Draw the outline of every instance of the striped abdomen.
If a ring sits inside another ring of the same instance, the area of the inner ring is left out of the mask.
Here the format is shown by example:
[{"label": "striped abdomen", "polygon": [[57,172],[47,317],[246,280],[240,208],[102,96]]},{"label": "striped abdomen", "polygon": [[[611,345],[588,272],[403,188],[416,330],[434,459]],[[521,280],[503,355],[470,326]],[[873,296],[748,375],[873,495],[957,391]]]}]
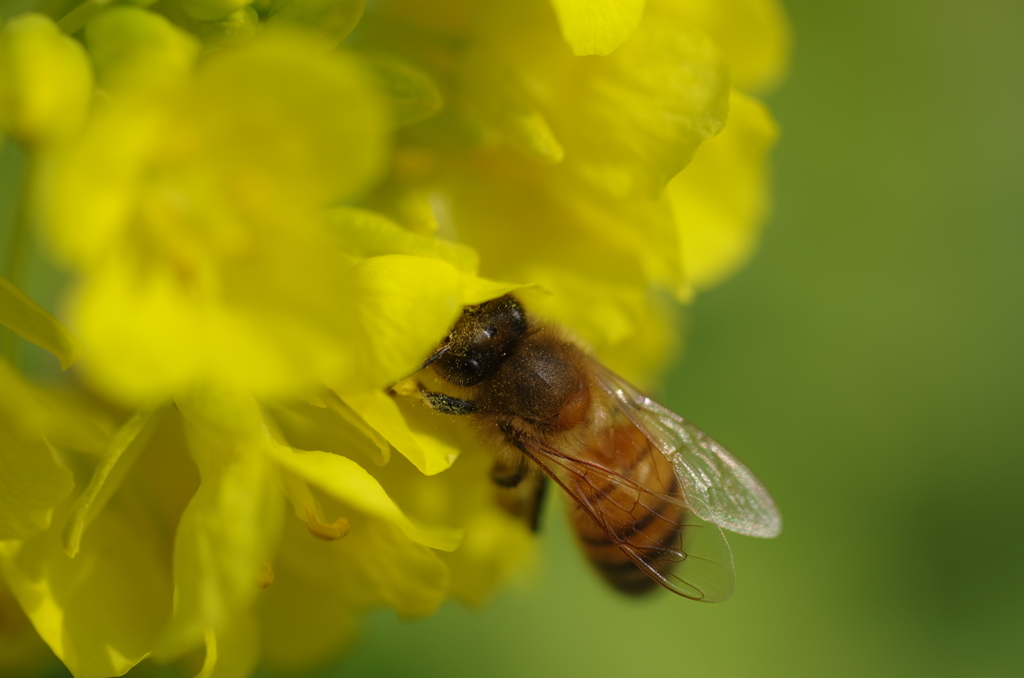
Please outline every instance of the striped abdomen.
[{"label": "striped abdomen", "polygon": [[570,507],[570,520],[585,553],[604,578],[618,590],[637,595],[652,589],[658,582],[636,564],[633,558],[638,558],[658,573],[667,573],[681,558],[681,523],[687,510],[679,504],[667,501],[657,495],[679,496],[679,486],[669,460],[653,446],[644,434],[628,421],[623,420],[615,426],[607,428],[597,434],[584,454],[584,458],[608,470],[591,470],[567,480],[567,489],[578,500]]}]

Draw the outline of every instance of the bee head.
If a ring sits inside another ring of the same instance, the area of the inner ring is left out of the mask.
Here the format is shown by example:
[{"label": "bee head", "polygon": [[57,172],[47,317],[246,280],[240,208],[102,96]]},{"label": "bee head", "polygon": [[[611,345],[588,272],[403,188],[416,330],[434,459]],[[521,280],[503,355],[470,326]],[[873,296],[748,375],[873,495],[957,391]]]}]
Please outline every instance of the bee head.
[{"label": "bee head", "polygon": [[450,332],[446,340],[428,362],[440,378],[459,386],[472,386],[482,381],[507,353],[510,348],[527,330],[528,324],[525,312],[517,300],[509,294],[479,305],[467,307]]}]

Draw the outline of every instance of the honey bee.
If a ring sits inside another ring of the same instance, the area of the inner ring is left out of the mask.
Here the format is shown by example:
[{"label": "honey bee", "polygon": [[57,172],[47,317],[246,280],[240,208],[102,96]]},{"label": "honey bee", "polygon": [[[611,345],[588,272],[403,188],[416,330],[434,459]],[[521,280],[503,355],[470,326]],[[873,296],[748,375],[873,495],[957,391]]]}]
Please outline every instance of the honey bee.
[{"label": "honey bee", "polygon": [[555,327],[533,321],[516,298],[510,295],[466,308],[444,341],[424,364],[447,393],[417,385],[421,400],[441,414],[473,416],[499,453],[491,478],[506,494],[502,504],[536,526],[536,512],[547,476],[571,497],[570,522],[586,556],[608,583],[624,593],[639,594],[661,585],[682,596],[708,602],[726,600],[734,590],[733,561],[721,528],[756,537],[775,537],[781,530],[781,517],[767,490],[744,465],[694,425],[654,402],[596,361]]}]

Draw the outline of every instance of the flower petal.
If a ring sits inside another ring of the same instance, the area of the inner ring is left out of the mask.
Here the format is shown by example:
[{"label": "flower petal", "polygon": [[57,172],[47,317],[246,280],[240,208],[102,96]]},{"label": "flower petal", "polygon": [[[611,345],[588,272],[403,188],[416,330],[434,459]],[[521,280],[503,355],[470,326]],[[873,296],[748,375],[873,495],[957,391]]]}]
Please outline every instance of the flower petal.
[{"label": "flower petal", "polygon": [[[323,374],[350,373],[357,328],[352,327],[348,307],[352,288],[346,280],[348,265],[327,239],[280,236],[278,248],[271,244],[232,274],[239,293],[229,299],[183,287],[173,270],[156,267],[141,272],[128,261],[116,261],[89,279],[81,290],[74,313],[90,358],[81,366],[97,386],[125,403],[148,403],[202,379],[251,390],[261,395],[291,394],[318,382]],[[306,276],[293,276],[304,264]],[[129,316],[122,310],[135,309]]]},{"label": "flower petal", "polygon": [[163,657],[175,656],[201,642],[207,630],[222,628],[247,610],[258,595],[257,577],[275,549],[281,525],[283,502],[274,465],[264,450],[269,444],[258,408],[249,397],[216,391],[198,391],[176,400],[185,418],[190,449],[203,481],[181,516],[174,545],[174,565],[175,603],[174,615],[156,651]]},{"label": "flower petal", "polygon": [[[305,675],[308,671],[324,665],[345,649],[357,636],[359,610],[353,609],[353,601],[323,579],[344,577],[346,569],[339,569],[337,560],[328,559],[326,550],[334,544],[317,543],[303,530],[293,527],[295,544],[317,549],[312,555],[305,554],[306,564],[302,571],[322,570],[322,578],[303,576],[280,563],[276,565],[275,583],[261,597],[259,618],[262,634],[262,661],[279,675]],[[284,548],[291,548],[287,529]],[[339,541],[346,542],[351,536]]]},{"label": "flower petal", "polygon": [[164,550],[152,521],[145,511],[128,511],[110,507],[98,516],[75,559],[66,557],[60,539],[60,531],[54,528],[25,541],[0,541],[0,570],[39,634],[76,678],[104,678],[123,674],[149,653],[170,616],[171,604],[170,574],[164,561]]},{"label": "flower petal", "polygon": [[468,246],[409,231],[382,215],[372,211],[350,207],[335,207],[326,212],[329,226],[338,236],[342,247],[353,256],[363,258],[394,254],[423,257],[446,262],[462,273],[476,274],[480,257]]},{"label": "flower petal", "polygon": [[539,108],[529,102],[520,94],[508,88],[496,88],[497,95],[493,99],[488,113],[496,120],[506,141],[527,157],[548,164],[559,164],[565,159],[565,149],[552,129],[548,120]]},{"label": "flower petal", "polygon": [[535,538],[523,521],[510,515],[495,500],[496,489],[490,478],[495,453],[478,438],[476,429],[458,418],[441,416],[411,399],[399,399],[406,420],[414,432],[430,431],[463,451],[456,463],[445,472],[434,476],[425,476],[407,464],[391,464],[376,471],[376,476],[398,496],[402,497],[408,511],[426,521],[457,526],[465,531],[465,540],[455,551],[438,554],[451,570],[451,595],[470,605],[480,604],[492,595],[498,586],[512,578],[532,556]]},{"label": "flower petal", "polygon": [[448,593],[451,577],[450,572],[437,553],[403,537],[397,527],[383,522],[361,532],[367,540],[362,545],[357,542],[350,545],[363,551],[363,557],[356,561],[371,585],[371,590],[399,615],[409,620],[434,614]]},{"label": "flower petal", "polygon": [[105,450],[111,436],[116,428],[108,412],[82,394],[60,388],[44,389],[30,384],[5,361],[0,359],[0,420],[15,438],[32,444],[46,442],[61,451],[71,450],[98,457]]},{"label": "flower petal", "polygon": [[325,451],[350,456],[361,454],[377,466],[387,465],[391,455],[391,445],[382,435],[370,426],[348,405],[335,394],[331,392],[309,403],[292,403],[270,407],[275,422],[290,445],[299,449]]},{"label": "flower petal", "polygon": [[82,369],[105,394],[133,408],[166,397],[196,381],[218,382],[266,396],[294,395],[335,374],[350,380],[364,334],[355,321],[351,260],[336,246],[318,214],[327,202],[364,188],[383,164],[389,128],[384,111],[354,60],[339,54],[316,54],[309,41],[279,35],[209,57],[172,110],[115,97],[95,118],[78,145],[48,163],[37,199],[60,256],[78,267],[83,279],[71,309],[90,359]]},{"label": "flower petal", "polygon": [[361,325],[367,334],[366,355],[362,363],[364,379],[339,385],[336,391],[355,392],[370,388],[384,388],[416,371],[423,361],[446,334],[464,306],[500,296],[521,286],[479,279],[461,272],[449,263],[435,259],[402,255],[386,255],[366,259],[357,266],[357,283]]},{"label": "flower petal", "polygon": [[767,210],[769,197],[767,157],[777,137],[777,128],[766,107],[758,101],[738,92],[733,92],[729,122],[722,134],[706,143],[690,167],[671,182],[666,193],[672,207],[679,230],[685,272],[691,284],[699,290],[711,287],[730,276],[745,263],[753,251]]},{"label": "flower petal", "polygon": [[24,613],[1,575],[0,578],[0,609],[4,610],[4,627],[3,632],[4,642],[0,644],[0,675],[23,676],[38,675],[44,667],[54,665],[52,653],[33,628],[31,621]]},{"label": "flower petal", "polygon": [[289,34],[255,42],[243,49],[225,51],[212,56],[197,75],[194,108],[211,161],[220,164],[235,185],[231,189],[238,193],[274,189],[294,198],[302,204],[320,205],[355,194],[375,179],[385,162],[389,129],[386,110],[369,84],[369,77],[354,58],[340,52],[317,54],[313,45]]},{"label": "flower petal", "polygon": [[[560,39],[545,7],[536,0],[525,0],[517,3],[488,3],[476,52],[467,60],[466,91],[469,102],[485,119],[501,108],[492,101],[520,99],[533,105],[543,116],[565,153],[563,165],[599,189],[617,198],[657,197],[671,178],[687,165],[700,143],[718,133],[726,119],[729,88],[728,69],[714,43],[702,33],[669,15],[653,15],[649,10],[631,38],[607,57],[582,59],[573,56]],[[491,120],[500,129],[502,120]]]},{"label": "flower petal", "polygon": [[175,542],[174,556],[175,606],[174,616],[156,651],[162,656],[174,656],[198,643],[207,628],[229,623],[250,606],[258,594],[257,577],[275,542],[280,526],[281,495],[269,463],[262,455],[247,454],[210,476],[206,477],[182,516]]},{"label": "flower petal", "polygon": [[79,551],[84,530],[102,510],[118,488],[144,447],[147,436],[143,434],[147,429],[151,432],[154,412],[150,410],[137,413],[132,417],[115,433],[101,462],[95,469],[88,485],[75,502],[61,532],[61,538],[64,549],[69,557],[75,557]]},{"label": "flower petal", "polygon": [[[369,519],[356,527],[346,538],[330,542],[309,539],[308,535],[296,534],[294,528],[286,533],[285,548],[279,558],[283,572],[290,571],[321,586],[324,594],[339,593],[344,601],[344,608],[363,611],[385,604],[394,608],[399,615],[408,618],[420,617],[433,613],[448,594],[451,573],[436,552],[412,540],[397,526],[387,520]],[[311,618],[316,619],[323,615],[314,613]]]},{"label": "flower petal", "polygon": [[37,305],[10,281],[0,277],[0,324],[12,330],[24,339],[45,349],[59,359],[62,369],[66,369],[76,362],[80,353],[80,346],[77,340],[64,326],[61,322]]},{"label": "flower petal", "polygon": [[275,564],[275,583],[264,593],[260,607],[265,660],[283,675],[302,675],[333,657],[355,638],[357,615],[386,604],[393,604],[403,617],[416,617],[434,613],[449,592],[450,577],[447,567],[434,551],[412,541],[398,528],[383,520],[362,518],[345,538],[329,542],[312,539],[299,521],[287,521],[281,552]]},{"label": "flower petal", "polygon": [[345,395],[343,400],[372,427],[382,435],[423,474],[433,475],[445,470],[452,464],[459,454],[458,448],[428,433],[412,432],[395,402],[384,391],[372,390],[360,393]]},{"label": "flower petal", "polygon": [[35,208],[41,216],[51,250],[60,263],[84,267],[93,266],[113,249],[129,227],[136,201],[136,193],[148,170],[146,157],[153,153],[163,132],[161,113],[140,105],[103,107],[92,116],[84,131],[71,143],[41,160],[33,200]]},{"label": "flower petal", "polygon": [[246,614],[232,620],[223,630],[215,632],[211,631],[206,634],[206,655],[202,669],[194,678],[248,678],[256,667],[259,659],[260,649],[259,629],[252,614]]},{"label": "flower petal", "polygon": [[635,30],[643,15],[645,0],[551,0],[564,38],[576,56],[591,55],[607,55],[624,42]]},{"label": "flower petal", "polygon": [[70,493],[74,485],[71,474],[68,470],[58,465],[52,453],[41,440],[34,445],[16,443],[4,424],[0,422],[0,464],[3,468],[0,478],[0,540],[25,538],[48,528],[50,524],[54,505]]},{"label": "flower petal", "polygon": [[437,113],[443,107],[443,101],[440,91],[428,74],[392,53],[374,51],[362,53],[363,62],[371,69],[374,83],[385,98],[391,109],[396,126],[407,126],[426,119]]},{"label": "flower petal", "polygon": [[734,86],[746,92],[763,92],[775,86],[787,69],[792,38],[789,23],[782,3],[777,0],[649,0],[649,7],[654,11],[667,13],[698,28],[712,38],[719,46],[729,64]]},{"label": "flower petal", "polygon": [[508,153],[482,155],[459,172],[450,172],[438,189],[449,200],[449,210],[463,240],[480,253],[485,275],[500,279],[532,282],[550,294],[523,290],[520,294],[529,311],[567,328],[605,361],[613,353],[627,359],[630,348],[638,352],[632,360],[616,361],[632,378],[645,377],[668,356],[666,314],[653,312],[655,288],[671,291],[684,300],[690,290],[683,265],[679,231],[667,200],[616,200],[589,188],[556,168],[542,167]]},{"label": "flower petal", "polygon": [[319,488],[337,501],[355,508],[364,513],[392,523],[398,527],[411,539],[432,548],[451,551],[457,547],[461,539],[460,531],[442,527],[425,527],[412,522],[391,498],[377,480],[355,462],[345,457],[318,451],[304,452],[280,446],[273,451],[273,458],[284,467]]},{"label": "flower petal", "polygon": [[0,540],[25,538],[47,529],[50,525],[54,506],[68,495],[75,486],[70,471],[58,462],[43,435],[44,416],[29,387],[6,361],[0,360],[0,470]]}]

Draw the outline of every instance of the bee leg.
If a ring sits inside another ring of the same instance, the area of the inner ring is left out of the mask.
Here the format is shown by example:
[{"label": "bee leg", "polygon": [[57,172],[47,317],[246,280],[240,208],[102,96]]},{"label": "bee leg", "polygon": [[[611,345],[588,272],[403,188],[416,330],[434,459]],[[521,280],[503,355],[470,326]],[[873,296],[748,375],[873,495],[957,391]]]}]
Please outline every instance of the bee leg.
[{"label": "bee leg", "polygon": [[490,474],[491,480],[497,485],[503,488],[516,488],[528,474],[529,470],[524,460],[521,458],[514,463],[509,463],[506,459],[500,458],[495,461]]},{"label": "bee leg", "polygon": [[509,513],[523,521],[533,533],[538,531],[539,521],[548,480],[541,474],[531,470],[524,458],[517,463],[511,463],[499,458],[492,469],[490,479],[498,486],[497,497],[499,505]]},{"label": "bee leg", "polygon": [[524,453],[528,453],[521,439],[522,435],[509,421],[501,421],[498,425],[500,431],[504,436],[506,441]]},{"label": "bee leg", "polygon": [[422,396],[428,405],[434,410],[444,414],[459,415],[465,415],[477,412],[477,406],[475,401],[458,398],[437,392],[427,390],[421,384],[419,391]]},{"label": "bee leg", "polygon": [[[509,513],[523,520],[533,533],[538,531],[541,512],[546,494],[547,478],[531,466],[524,454],[513,463],[499,457],[491,471],[491,480],[499,486],[498,495],[499,504]],[[508,421],[499,422],[499,429],[505,437],[507,442],[524,453],[527,449],[522,440],[522,434]]]},{"label": "bee leg", "polygon": [[546,495],[547,495],[548,479],[542,475],[537,474],[530,502],[530,511],[524,516],[532,532],[536,533],[539,529],[540,517]]}]

